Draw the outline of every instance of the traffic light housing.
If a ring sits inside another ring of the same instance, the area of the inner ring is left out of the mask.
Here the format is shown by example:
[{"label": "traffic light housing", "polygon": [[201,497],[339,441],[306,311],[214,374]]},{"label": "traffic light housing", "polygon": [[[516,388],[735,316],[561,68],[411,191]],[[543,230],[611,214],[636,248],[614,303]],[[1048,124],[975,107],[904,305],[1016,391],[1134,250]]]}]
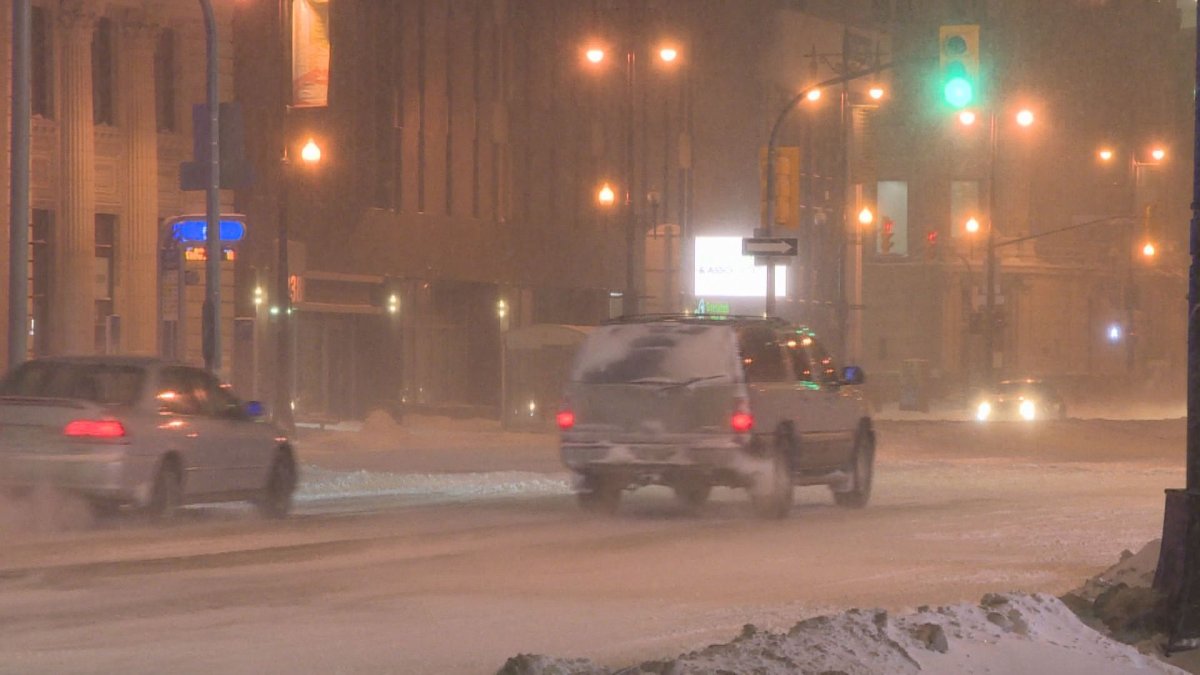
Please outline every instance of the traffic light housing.
[{"label": "traffic light housing", "polygon": [[926,242],[925,251],[927,260],[936,260],[938,256],[938,231],[934,230],[930,230],[926,235]]},{"label": "traffic light housing", "polygon": [[955,110],[960,110],[979,102],[979,25],[941,25],[939,33],[940,86],[944,102]]},{"label": "traffic light housing", "polygon": [[879,250],[881,254],[890,254],[894,245],[893,241],[894,229],[894,221],[890,218],[883,218],[880,234]]}]

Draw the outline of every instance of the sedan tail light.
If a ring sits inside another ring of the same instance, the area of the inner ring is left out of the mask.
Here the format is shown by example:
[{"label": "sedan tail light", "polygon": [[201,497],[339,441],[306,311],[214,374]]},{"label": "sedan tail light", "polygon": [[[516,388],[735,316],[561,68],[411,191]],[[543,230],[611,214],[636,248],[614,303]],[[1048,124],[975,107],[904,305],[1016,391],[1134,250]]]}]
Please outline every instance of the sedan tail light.
[{"label": "sedan tail light", "polygon": [[69,422],[64,428],[63,432],[65,436],[79,438],[119,438],[126,436],[126,430],[119,420],[104,420],[80,419]]},{"label": "sedan tail light", "polygon": [[574,412],[568,409],[560,410],[556,415],[556,421],[559,428],[564,431],[570,430],[575,425],[575,417]]},{"label": "sedan tail light", "polygon": [[753,428],[754,420],[753,416],[750,412],[747,402],[743,399],[737,399],[734,411],[730,421],[732,430],[737,433],[747,433]]}]

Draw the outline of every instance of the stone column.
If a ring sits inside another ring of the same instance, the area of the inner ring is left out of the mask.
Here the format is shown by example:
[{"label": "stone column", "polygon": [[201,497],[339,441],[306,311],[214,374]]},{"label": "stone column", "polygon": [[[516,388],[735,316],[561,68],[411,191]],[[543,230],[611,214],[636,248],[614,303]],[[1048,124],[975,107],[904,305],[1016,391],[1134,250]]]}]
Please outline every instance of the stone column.
[{"label": "stone column", "polygon": [[52,351],[57,354],[89,354],[94,352],[95,297],[94,280],[95,159],[91,47],[95,24],[99,14],[98,3],[85,0],[61,0],[58,16],[60,27],[60,90],[58,212],[55,222],[52,250],[54,263],[50,315]]},{"label": "stone column", "polygon": [[115,263],[117,271],[115,311],[122,319],[121,351],[125,353],[155,354],[158,350],[157,335],[158,321],[157,234],[159,213],[155,63],[156,44],[160,28],[149,11],[139,9],[129,11],[123,18],[118,101],[122,101],[123,123],[127,136],[128,175],[125,192],[125,215],[116,238]]}]

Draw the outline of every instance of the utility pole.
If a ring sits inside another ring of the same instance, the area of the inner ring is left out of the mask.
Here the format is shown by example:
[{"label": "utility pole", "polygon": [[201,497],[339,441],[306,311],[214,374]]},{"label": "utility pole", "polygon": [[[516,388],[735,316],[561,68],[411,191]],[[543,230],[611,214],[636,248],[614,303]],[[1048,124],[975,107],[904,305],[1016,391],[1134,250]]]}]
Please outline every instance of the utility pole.
[{"label": "utility pole", "polygon": [[7,365],[10,370],[26,359],[28,334],[28,278],[30,194],[31,97],[31,75],[32,59],[31,36],[31,0],[13,0],[12,27],[12,73],[11,170],[9,236],[8,356]]}]

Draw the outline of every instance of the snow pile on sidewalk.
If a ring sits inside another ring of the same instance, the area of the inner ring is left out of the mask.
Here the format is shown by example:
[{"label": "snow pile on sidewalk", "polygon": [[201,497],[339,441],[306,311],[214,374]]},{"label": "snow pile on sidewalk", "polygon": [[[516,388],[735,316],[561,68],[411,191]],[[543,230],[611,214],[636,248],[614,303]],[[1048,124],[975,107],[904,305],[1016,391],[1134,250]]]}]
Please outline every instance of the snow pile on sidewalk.
[{"label": "snow pile on sidewalk", "polygon": [[1084,625],[1061,600],[1048,595],[987,594],[978,605],[963,604],[933,608],[922,607],[908,614],[892,615],[880,610],[852,609],[836,615],[816,617],[799,622],[786,633],[772,633],[748,624],[732,642],[712,646],[673,658],[614,670],[583,660],[527,655],[512,657],[497,675],[581,675],[585,674],[628,675],[676,675],[729,672],[792,675],[797,673],[894,674],[1044,673],[1100,675],[1136,673],[1179,673],[1183,672],[1133,648],[1109,639]]}]

